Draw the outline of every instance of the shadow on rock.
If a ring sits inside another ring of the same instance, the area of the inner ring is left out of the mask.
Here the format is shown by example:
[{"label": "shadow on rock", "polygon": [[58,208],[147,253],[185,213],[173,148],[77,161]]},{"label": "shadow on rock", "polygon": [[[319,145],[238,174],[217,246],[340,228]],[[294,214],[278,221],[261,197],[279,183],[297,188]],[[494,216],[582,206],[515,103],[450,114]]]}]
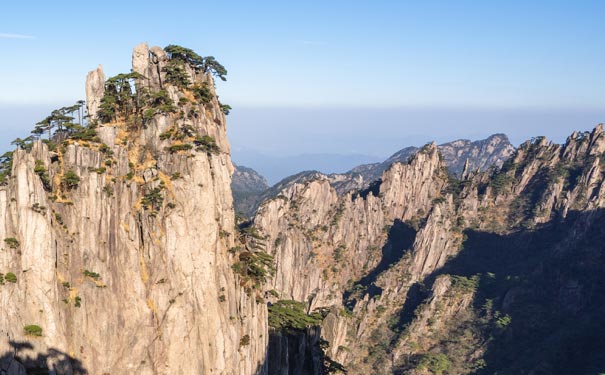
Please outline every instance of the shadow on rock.
[{"label": "shadow on rock", "polygon": [[89,374],[80,361],[72,357],[68,354],[57,349],[50,348],[44,353],[35,353],[33,344],[27,342],[9,341],[11,352],[4,353],[0,358],[0,375],[82,375]]}]

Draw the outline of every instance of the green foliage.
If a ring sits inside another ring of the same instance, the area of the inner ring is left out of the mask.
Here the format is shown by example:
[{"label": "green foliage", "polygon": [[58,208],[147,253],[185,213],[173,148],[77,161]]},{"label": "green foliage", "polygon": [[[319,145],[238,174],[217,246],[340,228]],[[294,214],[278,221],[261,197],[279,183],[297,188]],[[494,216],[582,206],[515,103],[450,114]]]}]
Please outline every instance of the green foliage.
[{"label": "green foliage", "polygon": [[11,272],[8,272],[4,277],[5,280],[10,283],[15,283],[17,282],[17,278],[15,274]]},{"label": "green foliage", "polygon": [[498,171],[500,172],[495,172],[492,176],[488,185],[492,188],[495,195],[498,195],[504,192],[511,185],[514,180],[514,178],[509,175],[506,171]]},{"label": "green foliage", "polygon": [[347,318],[351,318],[354,317],[353,313],[349,308],[345,306],[339,312],[339,316]]},{"label": "green foliage", "polygon": [[28,325],[24,326],[24,331],[26,335],[31,336],[42,336],[42,333],[43,331],[41,327],[37,325]]},{"label": "green foliage", "polygon": [[449,358],[445,354],[441,353],[436,354],[432,353],[428,353],[423,356],[419,363],[418,368],[421,369],[427,369],[436,375],[441,375],[451,367],[451,362]]},{"label": "green foliage", "polygon": [[170,129],[160,134],[159,138],[161,139],[159,140],[166,140],[172,138],[172,137],[174,133],[175,129]]},{"label": "green foliage", "polygon": [[242,277],[244,281],[252,281],[254,286],[257,287],[266,282],[268,277],[273,276],[275,272],[274,257],[262,251],[242,251],[238,257],[238,261],[232,265],[232,269]]},{"label": "green foliage", "polygon": [[130,114],[134,113],[137,105],[138,93],[133,89],[135,80],[143,78],[141,74],[133,72],[131,73],[123,73],[109,78],[105,83],[105,91],[98,110],[97,115],[98,119],[103,123],[111,122],[117,119],[119,113],[126,117]]},{"label": "green foliage", "polygon": [[212,100],[214,96],[213,95],[207,83],[205,83],[201,85],[195,85],[192,90],[194,95],[194,96],[198,102],[205,104],[209,104]]},{"label": "green foliage", "polygon": [[0,186],[4,185],[8,182],[8,178],[9,178],[12,172],[13,152],[5,152],[0,158]]},{"label": "green foliage", "polygon": [[191,66],[196,67],[202,64],[204,59],[199,55],[191,49],[176,45],[167,45],[164,49],[170,59],[172,60],[176,59],[191,65]]},{"label": "green foliage", "polygon": [[191,83],[189,80],[185,66],[183,60],[174,59],[170,59],[166,65],[163,69],[166,74],[166,82],[170,83],[180,88],[187,88]]},{"label": "green foliage", "polygon": [[331,226],[334,226],[338,224],[343,215],[344,211],[344,203],[341,202],[337,209],[336,210],[334,215],[330,223]]},{"label": "green foliage", "polygon": [[340,244],[334,251],[333,256],[335,261],[338,262],[342,260],[344,251],[346,250],[346,245],[342,244]]},{"label": "green foliage", "polygon": [[113,195],[113,186],[109,184],[103,187],[103,191],[106,195],[108,197],[112,197]]},{"label": "green foliage", "polygon": [[95,280],[99,280],[101,278],[100,274],[88,270],[84,270],[83,273],[83,274],[85,277],[89,277]]},{"label": "green foliage", "polygon": [[70,170],[69,169],[64,175],[62,180],[66,188],[70,190],[73,189],[77,188],[80,182],[80,178],[74,171]]},{"label": "green foliage", "polygon": [[152,109],[154,109],[156,114],[161,113],[165,114],[172,113],[176,112],[176,108],[171,98],[166,90],[160,90],[156,92],[150,93],[146,96],[147,101],[147,105]]},{"label": "green foliage", "polygon": [[222,65],[212,56],[203,57],[196,53],[191,49],[176,45],[170,45],[164,48],[164,50],[168,55],[171,60],[180,60],[194,68],[202,71],[205,73],[209,72],[224,81],[226,80],[227,71],[223,65]]},{"label": "green foliage", "polygon": [[212,55],[205,57],[203,62],[201,68],[204,72],[209,72],[223,81],[227,81],[226,80],[227,71],[224,66],[217,61]]},{"label": "green foliage", "polygon": [[450,275],[451,280],[453,289],[463,292],[473,292],[478,288],[480,278],[479,275],[475,275],[469,278],[467,277],[455,275]]},{"label": "green foliage", "polygon": [[208,135],[202,136],[197,136],[194,141],[196,147],[196,151],[201,151],[213,154],[217,154],[221,151],[214,138]]},{"label": "green foliage", "polygon": [[222,103],[220,104],[221,110],[225,115],[229,115],[232,108],[231,106],[227,104],[222,104]]},{"label": "green foliage", "polygon": [[435,198],[431,202],[435,205],[443,203],[446,201],[446,198],[442,196]]},{"label": "green foliage", "polygon": [[269,320],[269,326],[274,329],[279,330],[303,330],[308,327],[321,325],[322,317],[320,313],[313,313],[309,315],[306,313],[304,304],[300,302],[291,300],[280,300],[268,306]]},{"label": "green foliage", "polygon": [[507,315],[499,316],[497,317],[495,323],[498,328],[503,329],[506,327],[512,322],[512,317],[511,319],[510,315],[506,314]]},{"label": "green foliage", "polygon": [[240,346],[246,346],[250,344],[250,336],[248,335],[244,335],[240,340]]},{"label": "green foliage", "polygon": [[108,145],[104,143],[102,143],[99,147],[99,151],[110,156],[113,154],[113,153]]},{"label": "green foliage", "polygon": [[8,247],[12,249],[16,249],[20,246],[20,242],[15,238],[11,237],[7,238],[5,238],[4,241],[6,243]]},{"label": "green foliage", "polygon": [[47,192],[51,190],[51,184],[49,176],[47,170],[44,165],[44,163],[40,160],[35,160],[35,162],[34,173],[38,175],[39,176],[44,188]]},{"label": "green foliage", "polygon": [[70,134],[69,138],[75,140],[87,141],[91,141],[95,142],[99,141],[96,130],[92,127],[86,127],[78,125],[70,126]]},{"label": "green foliage", "polygon": [[74,300],[74,306],[78,308],[81,307],[81,297],[77,296],[76,296]]},{"label": "green foliage", "polygon": [[186,143],[182,143],[180,144],[174,144],[165,148],[165,150],[166,150],[171,153],[176,153],[180,151],[187,151],[192,149],[193,147],[193,145]]},{"label": "green foliage", "polygon": [[162,204],[164,198],[161,193],[163,189],[160,187],[156,187],[143,196],[141,203],[145,208],[153,210],[159,210]]}]

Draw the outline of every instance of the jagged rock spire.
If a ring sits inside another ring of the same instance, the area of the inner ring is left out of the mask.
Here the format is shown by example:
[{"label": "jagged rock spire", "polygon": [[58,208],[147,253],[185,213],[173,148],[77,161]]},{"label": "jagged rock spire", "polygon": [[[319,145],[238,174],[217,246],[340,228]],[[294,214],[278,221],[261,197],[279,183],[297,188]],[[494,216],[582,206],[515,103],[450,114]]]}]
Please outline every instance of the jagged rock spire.
[{"label": "jagged rock spire", "polygon": [[132,57],[132,71],[140,74],[145,77],[137,82],[137,86],[154,88],[156,90],[162,88],[164,77],[163,68],[168,60],[168,57],[166,53],[161,47],[155,46],[149,48],[147,43],[142,43],[134,47]]},{"label": "jagged rock spire", "polygon": [[89,72],[87,76],[85,89],[86,93],[87,108],[89,119],[95,119],[100,105],[101,100],[104,94],[105,88],[105,75],[103,71],[103,66],[99,65],[96,69]]},{"label": "jagged rock spire", "polygon": [[467,179],[470,172],[469,158],[466,158],[464,166],[462,171],[461,178],[463,180]]}]

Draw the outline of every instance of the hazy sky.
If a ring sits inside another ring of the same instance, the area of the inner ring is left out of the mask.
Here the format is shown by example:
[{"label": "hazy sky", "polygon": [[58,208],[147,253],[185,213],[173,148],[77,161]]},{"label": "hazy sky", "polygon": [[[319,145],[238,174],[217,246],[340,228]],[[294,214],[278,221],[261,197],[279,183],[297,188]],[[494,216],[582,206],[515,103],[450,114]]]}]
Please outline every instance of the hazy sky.
[{"label": "hazy sky", "polygon": [[85,74],[102,62],[108,76],[129,71],[132,46],[144,41],[154,45],[181,44],[205,55],[213,55],[229,69],[228,82],[218,84],[221,100],[235,107],[229,122],[233,150],[253,150],[283,155],[315,152],[359,153],[384,157],[402,147],[432,139],[477,138],[496,132],[508,133],[515,142],[541,133],[561,141],[573,129],[588,129],[604,120],[605,54],[604,1],[461,1],[329,0],[315,1],[13,1],[3,3],[0,20],[0,146],[16,133],[24,132],[48,110],[83,99]]}]

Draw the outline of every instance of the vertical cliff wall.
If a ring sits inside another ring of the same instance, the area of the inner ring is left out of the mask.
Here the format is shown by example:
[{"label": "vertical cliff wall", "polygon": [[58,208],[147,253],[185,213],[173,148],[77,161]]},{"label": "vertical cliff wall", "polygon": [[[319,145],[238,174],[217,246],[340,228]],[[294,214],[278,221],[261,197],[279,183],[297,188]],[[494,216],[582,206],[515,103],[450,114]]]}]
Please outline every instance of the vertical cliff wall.
[{"label": "vertical cliff wall", "polygon": [[[0,352],[9,354],[3,358],[0,369],[19,368],[17,361],[25,365],[62,369],[59,373],[155,374],[254,374],[263,369],[267,341],[266,308],[243,291],[230,267],[233,261],[228,251],[234,244],[234,215],[230,185],[233,168],[230,160],[225,118],[215,92],[212,74],[186,66],[189,85],[179,87],[167,79],[165,72],[171,61],[162,49],[141,44],[134,49],[133,60],[137,98],[147,94],[147,102],[132,101],[132,112],[101,120],[105,88],[102,67],[89,74],[86,91],[91,122],[98,123],[94,137],[67,138],[51,151],[42,141],[35,142],[31,150],[17,150],[14,155],[13,172],[7,186],[0,187],[0,240],[0,273],[16,275],[16,283],[7,282],[0,286]],[[38,326],[43,332],[25,331],[25,326]],[[193,92],[203,86],[203,100]]]}]

